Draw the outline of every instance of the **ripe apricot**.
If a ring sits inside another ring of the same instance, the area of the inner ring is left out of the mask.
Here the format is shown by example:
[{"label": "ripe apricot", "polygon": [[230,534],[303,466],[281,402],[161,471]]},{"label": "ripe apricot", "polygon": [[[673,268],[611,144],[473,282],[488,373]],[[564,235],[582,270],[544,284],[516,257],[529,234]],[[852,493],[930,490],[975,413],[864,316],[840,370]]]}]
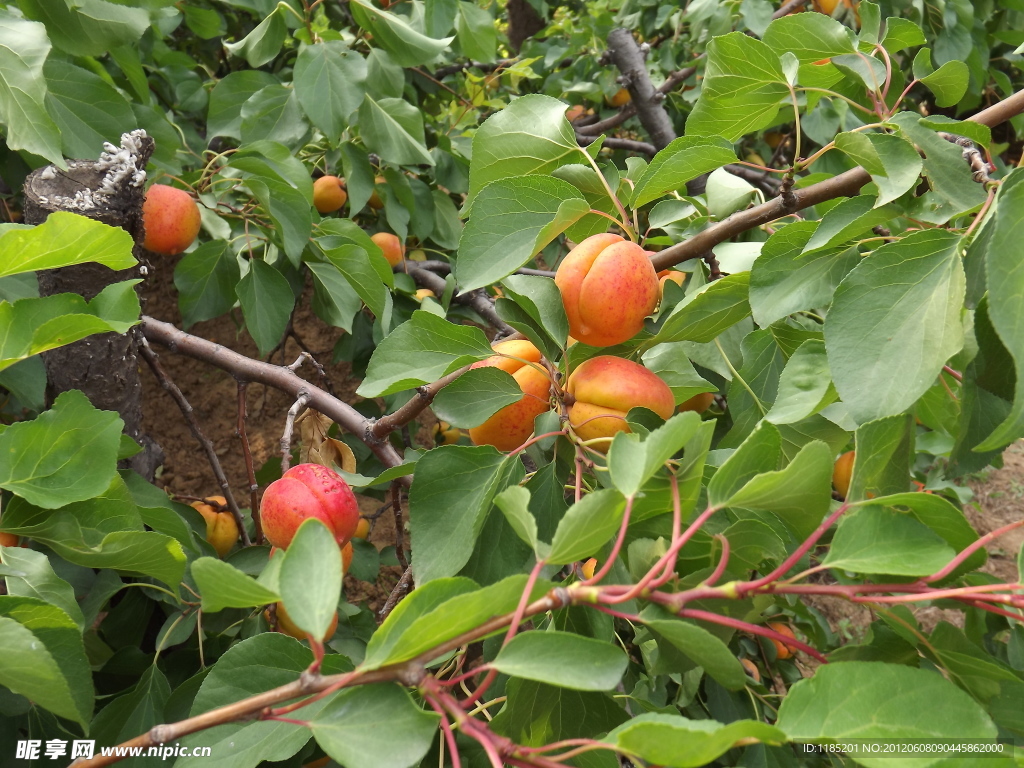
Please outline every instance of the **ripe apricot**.
[{"label": "ripe apricot", "polygon": [[588,580],[593,578],[597,564],[596,558],[590,558],[584,562],[581,567],[581,571],[584,579]]},{"label": "ripe apricot", "polygon": [[469,429],[469,437],[475,445],[491,445],[502,451],[514,450],[524,443],[533,432],[535,418],[548,410],[550,381],[546,372],[540,364],[541,354],[531,342],[524,340],[510,340],[493,345],[499,354],[477,363],[473,367],[497,367],[511,374],[524,394],[520,400],[499,410],[479,426]]},{"label": "ripe apricot", "polygon": [[143,219],[145,231],[144,247],[153,252],[165,255],[175,255],[181,253],[193,243],[198,235],[201,223],[200,213],[197,204],[187,192],[167,185],[155,184],[147,191],[143,205]]},{"label": "ripe apricot", "polygon": [[855,451],[848,451],[840,456],[835,462],[832,480],[833,486],[839,495],[845,500],[848,494],[851,481],[853,468],[855,460]]},{"label": "ripe apricot", "polygon": [[664,296],[665,286],[667,281],[675,282],[678,286],[682,287],[686,281],[687,275],[686,273],[676,270],[667,269],[657,273],[659,280],[659,290],[662,297]]},{"label": "ripe apricot", "polygon": [[761,678],[759,670],[755,663],[749,659],[745,658],[739,660],[747,674],[757,682],[760,682]]},{"label": "ripe apricot", "polygon": [[0,532],[0,546],[7,547],[14,547],[19,546],[20,538],[16,535],[8,533]]},{"label": "ripe apricot", "polygon": [[680,404],[677,408],[677,412],[691,411],[702,413],[708,409],[714,401],[714,393],[701,393],[692,397]]},{"label": "ripe apricot", "polygon": [[[792,646],[771,638],[772,642],[775,646],[778,659],[785,659],[793,656]],[[780,622],[769,622],[767,626],[780,634],[795,639],[795,634],[788,624]]]},{"label": "ripe apricot", "polygon": [[[223,511],[211,505],[198,501],[190,503],[192,507],[201,513],[206,523],[206,539],[214,548],[220,557],[224,558],[239,538],[240,532],[237,524],[232,514],[228,511]],[[207,499],[223,506],[227,506],[227,500],[222,496],[211,496]]]},{"label": "ripe apricot", "polygon": [[316,179],[313,185],[313,193],[314,205],[318,212],[322,214],[332,213],[340,209],[346,202],[348,197],[343,180],[336,176],[326,175]]},{"label": "ripe apricot", "polygon": [[666,420],[674,414],[675,407],[673,395],[667,384],[658,376],[641,365],[625,359],[611,356],[599,356],[585,361],[572,372],[567,381],[566,391],[576,399],[569,408],[569,420],[576,434],[584,440],[599,438],[611,438],[616,432],[629,431],[625,416],[632,407],[646,407]]},{"label": "ripe apricot", "polygon": [[630,102],[631,100],[631,93],[625,88],[621,88],[611,97],[605,99],[607,104],[612,107],[620,107]]},{"label": "ripe apricot", "polygon": [[[375,188],[367,202],[368,206],[375,210],[380,210],[384,208],[384,202]],[[386,181],[383,176],[376,176],[374,182],[375,186],[384,184]]]},{"label": "ripe apricot", "polygon": [[294,466],[266,489],[261,504],[261,521],[267,541],[275,547],[287,548],[301,523],[312,517],[321,520],[333,533],[340,546],[346,544],[354,535],[359,519],[358,505],[350,486],[335,471],[320,465],[307,463]]},{"label": "ripe apricot", "polygon": [[[283,603],[279,602],[276,605],[277,628],[279,632],[300,640],[308,639],[308,635],[293,622],[284,607]],[[326,633],[321,640],[321,642],[328,640],[333,636],[337,628],[338,620],[337,612],[335,614]]]},{"label": "ripe apricot", "polygon": [[585,107],[581,105],[573,105],[566,110],[565,115],[569,122],[573,122],[583,117],[586,113]]},{"label": "ripe apricot", "polygon": [[354,549],[351,541],[349,541],[341,548],[342,568],[343,575],[348,573],[354,556]]},{"label": "ripe apricot", "polygon": [[352,538],[356,538],[366,540],[369,534],[371,526],[369,520],[361,517],[358,523]]},{"label": "ripe apricot", "polygon": [[640,246],[612,233],[605,233],[586,238],[563,259],[556,272],[555,282],[560,290],[572,337],[591,346],[611,346],[633,338],[643,327],[644,318],[653,312],[659,301],[660,289],[657,274],[646,253]]},{"label": "ripe apricot", "polygon": [[425,288],[422,288],[415,291],[414,296],[418,301],[422,301],[428,298],[434,298],[435,294],[429,289]]},{"label": "ripe apricot", "polygon": [[395,235],[387,232],[380,232],[371,236],[371,240],[380,248],[385,258],[392,267],[396,266],[401,263],[404,258],[405,252],[405,247],[401,240]]},{"label": "ripe apricot", "polygon": [[452,427],[447,421],[439,421],[434,430],[434,438],[436,443],[440,443],[448,445],[457,443],[461,436],[461,431],[457,428]]},{"label": "ripe apricot", "polygon": [[779,146],[786,137],[781,131],[767,131],[764,135],[764,139],[770,148],[774,150]]}]

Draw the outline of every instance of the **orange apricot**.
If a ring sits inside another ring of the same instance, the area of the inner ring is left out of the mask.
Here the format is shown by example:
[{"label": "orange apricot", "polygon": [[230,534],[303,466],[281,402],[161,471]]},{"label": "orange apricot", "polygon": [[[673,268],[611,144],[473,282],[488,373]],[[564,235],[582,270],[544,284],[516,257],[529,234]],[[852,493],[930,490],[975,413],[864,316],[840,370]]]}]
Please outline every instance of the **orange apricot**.
[{"label": "orange apricot", "polygon": [[[190,503],[192,507],[199,511],[206,523],[206,539],[214,548],[220,557],[224,558],[234,545],[241,535],[238,526],[230,511],[223,511],[211,505],[199,501]],[[226,499],[222,496],[210,496],[209,500],[223,506],[227,505]]]},{"label": "orange apricot", "polygon": [[[276,605],[277,628],[279,632],[300,640],[308,639],[308,634],[299,628],[291,619],[284,607],[283,603],[279,602]],[[336,612],[326,632],[321,641],[325,641],[331,638],[334,634],[336,630],[338,622],[338,617]]]},{"label": "orange apricot", "polygon": [[544,368],[539,364],[541,354],[532,343],[526,340],[510,340],[493,345],[498,354],[476,364],[472,367],[497,367],[511,374],[524,394],[520,400],[499,410],[480,425],[469,429],[469,437],[475,445],[491,445],[502,451],[513,450],[523,444],[533,432],[535,418],[548,410],[550,381]]},{"label": "orange apricot", "polygon": [[[375,188],[367,202],[368,206],[375,210],[380,210],[384,208],[385,203]],[[386,181],[383,176],[377,176],[374,181],[375,187],[384,184]]]},{"label": "orange apricot", "polygon": [[[770,638],[776,649],[777,658],[782,659],[789,658],[793,656],[792,646],[774,639]],[[767,626],[782,635],[795,639],[795,634],[788,624],[780,622],[769,622]]]},{"label": "orange apricot", "polygon": [[635,336],[643,327],[644,318],[653,312],[660,298],[658,277],[646,252],[640,246],[612,233],[605,233],[586,238],[563,259],[556,272],[555,282],[560,291],[569,323],[570,335],[585,344],[602,347],[621,343]]},{"label": "orange apricot", "polygon": [[371,240],[380,248],[385,258],[392,267],[396,266],[401,263],[405,255],[405,248],[404,244],[396,235],[385,232],[379,232],[371,236]]},{"label": "orange apricot", "polygon": [[314,206],[320,214],[327,214],[339,210],[346,202],[348,197],[343,180],[336,176],[326,175],[315,180],[313,187],[313,194]]},{"label": "orange apricot", "polygon": [[835,462],[832,480],[833,486],[839,495],[845,500],[849,491],[855,459],[855,451],[848,451],[840,456]]},{"label": "orange apricot", "polygon": [[612,97],[604,99],[610,107],[619,107],[623,106],[631,101],[631,93],[625,88],[620,88]]},{"label": "orange apricot", "polygon": [[694,411],[698,413],[702,413],[708,409],[714,401],[714,393],[701,393],[692,397],[680,404],[677,408],[677,412]]},{"label": "orange apricot", "polygon": [[143,205],[143,219],[145,231],[144,247],[153,252],[165,255],[176,255],[188,248],[197,238],[201,224],[199,208],[191,196],[186,191],[162,184],[155,184],[147,191]]}]

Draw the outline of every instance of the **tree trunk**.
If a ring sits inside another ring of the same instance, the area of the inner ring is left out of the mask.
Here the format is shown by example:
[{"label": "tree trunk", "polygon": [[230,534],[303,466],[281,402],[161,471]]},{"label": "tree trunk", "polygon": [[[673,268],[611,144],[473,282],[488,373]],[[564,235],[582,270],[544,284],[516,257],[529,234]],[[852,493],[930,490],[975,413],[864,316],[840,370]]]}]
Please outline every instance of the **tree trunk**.
[{"label": "tree trunk", "polygon": [[[26,178],[24,215],[26,224],[39,225],[54,211],[72,212],[126,230],[135,240],[133,253],[142,263],[144,234],[142,210],[146,164],[154,149],[154,142],[142,130],[123,135],[120,149],[108,144],[99,161],[70,160],[67,172],[48,166],[36,170]],[[82,390],[96,408],[118,412],[125,424],[124,432],[142,445],[145,450],[123,463],[151,481],[163,457],[162,450],[142,430],[141,384],[137,360],[138,330],[134,328],[125,335],[111,333],[97,334],[42,354],[47,376],[47,399],[49,403],[62,392],[73,389]],[[90,300],[111,283],[143,277],[147,271],[140,265],[117,272],[95,262],[38,272],[40,296],[72,292]]]}]

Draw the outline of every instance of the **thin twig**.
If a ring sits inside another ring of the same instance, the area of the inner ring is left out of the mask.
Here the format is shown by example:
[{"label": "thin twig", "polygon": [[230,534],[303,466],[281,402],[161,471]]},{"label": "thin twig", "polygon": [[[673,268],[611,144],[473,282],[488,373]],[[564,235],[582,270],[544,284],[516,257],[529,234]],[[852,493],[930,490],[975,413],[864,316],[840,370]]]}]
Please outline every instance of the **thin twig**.
[{"label": "thin twig", "polygon": [[[477,313],[484,321],[499,331],[502,336],[515,333],[515,329],[508,325],[498,316],[491,298],[481,291],[471,291],[466,293],[458,293],[454,296],[453,301],[467,306]],[[416,262],[407,263],[407,271],[417,284],[430,290],[438,296],[444,295],[446,287],[446,281],[441,277],[428,270],[412,265]]]},{"label": "thin twig", "polygon": [[155,375],[162,388],[170,394],[184,416],[192,433],[200,444],[206,454],[214,475],[222,491],[232,515],[239,529],[243,545],[248,547],[252,544],[245,527],[241,512],[233,496],[226,476],[215,451],[213,443],[203,433],[194,414],[194,410],[181,391],[165,371],[159,361],[157,356],[144,336],[140,341],[139,352]]},{"label": "thin twig", "polygon": [[407,567],[399,581],[393,589],[384,605],[378,614],[378,622],[383,623],[405,595],[412,590],[413,580],[412,569]]},{"label": "thin twig", "polygon": [[308,403],[310,398],[307,393],[300,393],[297,399],[289,409],[287,413],[285,425],[282,436],[280,440],[281,460],[281,470],[282,474],[288,471],[291,459],[291,445],[295,419]]},{"label": "thin twig", "polygon": [[237,385],[238,397],[238,415],[236,433],[240,440],[246,467],[249,484],[251,515],[254,523],[255,533],[255,540],[256,544],[262,544],[264,540],[258,502],[258,492],[259,488],[255,475],[255,471],[250,447],[246,432],[247,402],[246,403],[247,382],[238,381]]},{"label": "thin twig", "polygon": [[396,557],[403,570],[408,570],[409,566],[404,551],[404,518],[401,500],[401,495],[402,489],[401,484],[394,481],[391,485],[391,495],[392,507],[396,531]]}]

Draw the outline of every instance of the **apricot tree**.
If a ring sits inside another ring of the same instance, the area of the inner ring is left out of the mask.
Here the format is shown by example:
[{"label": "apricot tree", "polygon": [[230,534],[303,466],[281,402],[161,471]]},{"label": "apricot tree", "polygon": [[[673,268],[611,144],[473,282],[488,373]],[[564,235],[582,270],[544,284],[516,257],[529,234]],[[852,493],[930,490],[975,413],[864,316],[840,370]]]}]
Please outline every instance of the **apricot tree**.
[{"label": "apricot tree", "polygon": [[[893,756],[858,752],[852,738],[915,746],[930,766],[987,753],[992,768],[1020,763],[1011,740],[1024,738],[1024,584],[994,575],[985,560],[1023,519],[978,531],[966,518],[967,476],[993,465],[1024,432],[1024,269],[1022,263],[1020,8],[1012,0],[908,2],[587,2],[168,0],[20,0],[0,6],[0,86],[5,220],[0,233],[0,760],[100,766],[137,758],[100,747],[157,748],[181,768],[200,764],[192,748],[210,747],[216,766],[564,766],[837,765],[836,744],[858,765],[899,765]],[[159,381],[209,461],[213,487],[174,497],[150,483],[167,436],[142,432],[139,362]],[[233,376],[244,487],[230,483],[200,417],[160,361],[174,354]],[[276,417],[280,451],[253,456],[249,388],[256,384],[286,393],[293,404]],[[172,271],[182,327],[142,312],[145,281]],[[402,574],[379,610],[346,600],[343,576],[373,582],[388,564]],[[310,353],[292,319],[305,303],[338,340],[329,361]],[[259,350],[258,359],[202,336],[196,324],[230,314]],[[393,545],[370,544],[353,489],[396,520]],[[868,607],[871,622],[851,638],[821,611],[828,599]],[[334,396],[324,364],[345,362],[360,382],[354,403]],[[289,338],[305,350],[292,364],[282,356]],[[925,622],[919,608],[944,608],[943,621]],[[81,739],[95,742],[95,755],[66,748]]]}]

